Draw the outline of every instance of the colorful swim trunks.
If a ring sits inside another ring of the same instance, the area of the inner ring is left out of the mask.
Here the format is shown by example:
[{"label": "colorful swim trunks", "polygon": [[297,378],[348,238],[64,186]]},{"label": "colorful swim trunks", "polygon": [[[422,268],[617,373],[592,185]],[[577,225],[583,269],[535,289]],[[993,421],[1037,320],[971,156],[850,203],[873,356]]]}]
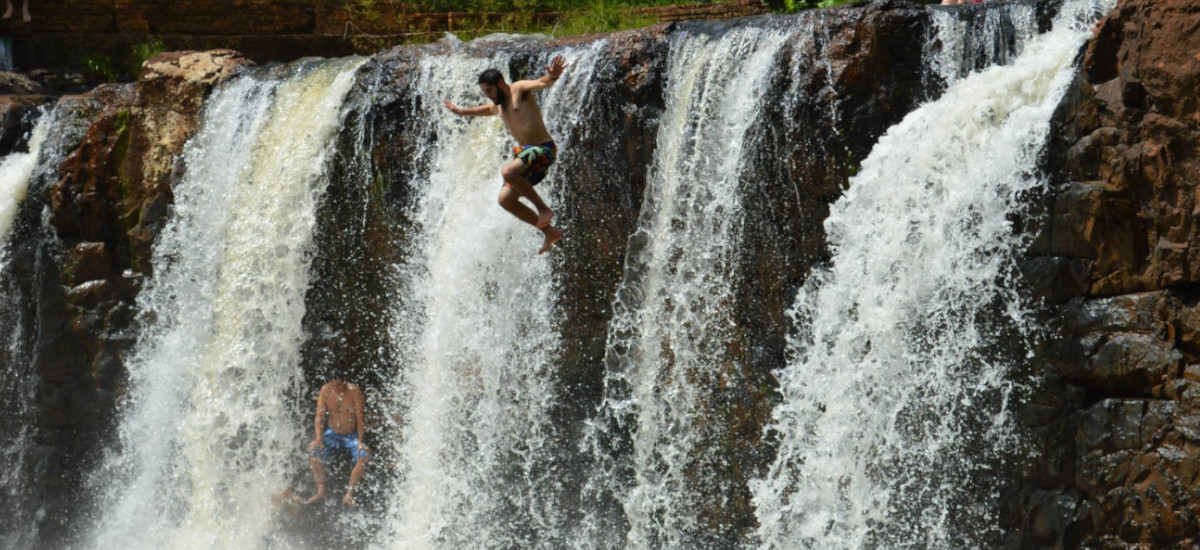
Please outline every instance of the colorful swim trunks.
[{"label": "colorful swim trunks", "polygon": [[311,451],[310,455],[319,459],[323,462],[327,462],[334,452],[340,449],[345,449],[349,451],[355,459],[370,457],[370,453],[365,450],[359,449],[359,443],[357,434],[353,433],[342,435],[335,432],[331,429],[327,428],[324,432],[322,438],[322,446],[315,451]]},{"label": "colorful swim trunks", "polygon": [[545,178],[550,167],[556,161],[557,148],[552,140],[538,145],[524,145],[513,147],[514,156],[522,161],[525,167],[524,175],[532,185],[536,185]]}]

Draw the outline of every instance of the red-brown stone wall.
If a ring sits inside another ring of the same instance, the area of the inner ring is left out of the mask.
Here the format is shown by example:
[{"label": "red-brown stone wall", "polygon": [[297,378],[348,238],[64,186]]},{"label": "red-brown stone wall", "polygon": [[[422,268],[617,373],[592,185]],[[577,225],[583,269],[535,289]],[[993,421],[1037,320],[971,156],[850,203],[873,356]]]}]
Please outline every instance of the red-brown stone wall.
[{"label": "red-brown stone wall", "polygon": [[[407,4],[380,2],[368,16],[351,12],[343,0],[285,1],[261,0],[29,0],[33,22],[25,23],[18,17],[0,21],[0,36],[12,37],[16,66],[25,70],[41,67],[79,67],[87,55],[100,51],[117,61],[128,56],[132,45],[156,37],[170,50],[188,49],[235,48],[258,61],[286,61],[309,55],[340,55],[399,42],[411,36],[465,31],[476,32],[500,29],[507,13],[416,13]],[[768,11],[762,0],[737,0],[715,4],[693,4],[637,9],[635,13],[664,22],[692,19],[719,19],[762,14]],[[535,23],[552,24],[564,14],[547,13],[537,14]],[[349,37],[366,34],[379,37],[370,43],[352,44]]]}]

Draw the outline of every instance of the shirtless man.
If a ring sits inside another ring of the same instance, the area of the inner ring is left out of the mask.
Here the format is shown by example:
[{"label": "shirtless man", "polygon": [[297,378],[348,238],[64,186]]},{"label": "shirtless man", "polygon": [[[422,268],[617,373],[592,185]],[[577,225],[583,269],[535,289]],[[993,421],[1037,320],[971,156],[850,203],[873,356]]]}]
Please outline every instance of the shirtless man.
[{"label": "shirtless man", "polygon": [[[337,378],[320,388],[316,409],[314,440],[309,444],[310,463],[317,487],[317,493],[306,502],[311,504],[325,498],[325,484],[324,465],[335,450],[340,448],[348,450],[356,460],[343,501],[347,506],[354,506],[353,493],[365,473],[371,452],[364,442],[364,396],[358,385]],[[324,426],[328,415],[328,428]]]},{"label": "shirtless man", "polygon": [[[564,235],[561,230],[550,225],[554,213],[542,200],[533,188],[545,177],[557,154],[556,146],[547,130],[539,107],[533,92],[549,88],[558,80],[566,65],[562,56],[556,56],[546,68],[548,73],[535,80],[522,80],[507,84],[498,70],[490,69],[479,75],[478,84],[492,104],[468,108],[460,108],[444,99],[445,107],[458,116],[486,116],[499,115],[519,146],[513,148],[515,158],[502,167],[501,173],[505,182],[498,199],[501,206],[521,220],[541,230],[544,235],[544,243],[538,254],[546,253]],[[536,207],[536,213],[517,199],[524,197]]]}]

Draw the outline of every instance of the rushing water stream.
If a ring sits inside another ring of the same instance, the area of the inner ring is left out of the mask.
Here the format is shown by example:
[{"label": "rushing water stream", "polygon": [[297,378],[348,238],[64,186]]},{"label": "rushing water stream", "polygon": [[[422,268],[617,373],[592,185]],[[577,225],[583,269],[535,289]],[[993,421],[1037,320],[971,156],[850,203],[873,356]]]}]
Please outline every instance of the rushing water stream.
[{"label": "rushing water stream", "polygon": [[1031,41],[1013,63],[973,74],[954,84],[942,97],[911,114],[882,137],[826,221],[833,262],[810,277],[792,312],[799,332],[793,341],[792,362],[779,374],[784,401],[776,408],[772,431],[780,435],[780,450],[768,475],[754,485],[762,543],[770,548],[957,548],[999,545],[997,505],[1004,456],[1015,449],[1008,404],[1014,389],[1007,376],[1025,354],[1019,343],[997,353],[992,349],[1009,332],[1030,333],[1014,280],[1015,256],[1027,237],[1014,231],[1011,221],[1026,205],[1027,192],[1041,185],[1036,165],[1050,130],[1050,119],[1071,79],[1074,59],[1086,36],[1076,19],[1080,5],[1067,4],[1054,30]]},{"label": "rushing water stream", "polygon": [[[354,57],[255,69],[222,84],[206,100],[198,130],[185,147],[169,220],[154,245],[153,274],[137,297],[138,329],[113,443],[86,479],[93,511],[67,539],[80,548],[285,548],[342,545],[379,548],[979,548],[1000,541],[998,503],[1016,438],[1008,410],[1021,393],[1010,377],[1036,337],[1014,279],[1014,259],[1027,239],[1010,223],[1041,183],[1036,166],[1090,20],[1110,5],[1069,0],[1051,31],[1038,35],[1033,7],[1007,4],[972,13],[928,7],[920,55],[922,89],[908,91],[922,105],[881,136],[823,222],[828,254],[806,259],[803,287],[776,289],[791,308],[769,399],[747,405],[732,398],[761,342],[744,326],[745,286],[756,284],[742,264],[763,187],[799,195],[800,181],[757,181],[792,153],[792,145],[765,134],[815,131],[772,115],[805,105],[831,113],[833,132],[842,132],[831,39],[820,16],[760,18],[729,25],[692,25],[670,32],[646,75],[613,78],[618,37],[559,45],[516,36],[465,44],[449,40],[397,61]],[[500,166],[511,156],[510,139],[498,118],[456,118],[441,106],[443,97],[464,106],[482,103],[474,78],[487,67],[512,76],[535,74],[554,54],[567,57],[568,71],[539,101],[562,154],[541,191],[566,224],[568,240],[548,256],[535,256],[541,236],[496,206]],[[291,514],[271,503],[286,489],[310,491],[306,452],[316,385],[341,369],[368,382],[368,441],[375,450],[359,510],[342,510],[338,497]],[[21,329],[4,333],[3,391],[20,406],[2,434],[6,499],[34,502],[20,476],[34,443],[36,383]],[[335,294],[366,288],[317,276],[335,252],[321,231],[373,234],[390,251],[370,315]],[[607,311],[585,320],[598,345],[588,356],[566,314],[585,297],[563,271],[603,273],[600,265],[576,266],[573,246],[615,249]],[[48,135],[60,121],[49,113],[34,128],[28,151],[0,159],[0,237],[6,238]],[[619,244],[587,232],[577,212],[592,207],[582,189],[623,188],[632,169],[643,171],[627,214],[598,221],[621,230]],[[335,313],[360,318],[376,338],[351,369],[346,335],[330,328]],[[14,506],[0,544],[33,545],[39,513]],[[745,451],[745,431],[726,421],[754,408],[772,412],[761,447]],[[647,105],[625,104],[639,77],[662,85]],[[0,316],[23,316],[19,288],[4,286]],[[613,141],[640,120],[656,130],[636,144]],[[566,364],[591,373],[594,389],[560,375]],[[346,188],[362,190],[362,204],[329,206]],[[827,80],[819,93],[798,85],[810,71]],[[812,136],[825,153],[842,135]],[[386,232],[371,224],[381,210],[393,218]],[[403,134],[380,134],[385,118]],[[585,411],[570,423],[559,416],[565,410]]]}]

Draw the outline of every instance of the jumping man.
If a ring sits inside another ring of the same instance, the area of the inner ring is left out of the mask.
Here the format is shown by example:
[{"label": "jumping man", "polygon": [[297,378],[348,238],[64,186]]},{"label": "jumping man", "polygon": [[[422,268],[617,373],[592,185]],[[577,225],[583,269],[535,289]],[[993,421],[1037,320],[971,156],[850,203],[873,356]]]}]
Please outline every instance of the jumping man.
[{"label": "jumping man", "polygon": [[[364,443],[364,397],[360,387],[337,378],[320,388],[316,409],[314,440],[309,445],[310,463],[317,487],[317,493],[307,501],[311,504],[325,498],[325,477],[324,466],[334,451],[340,448],[349,451],[356,461],[342,502],[349,506],[354,506],[353,493],[365,473],[367,463],[371,455],[370,450]],[[323,427],[328,415],[328,428]]]},{"label": "jumping man", "polygon": [[[499,115],[519,146],[513,148],[515,158],[502,167],[501,173],[505,182],[498,199],[501,206],[521,220],[541,230],[544,235],[544,243],[538,254],[546,253],[564,235],[561,230],[550,225],[554,214],[534,190],[534,186],[544,179],[557,154],[556,146],[547,130],[533,92],[548,88],[556,82],[567,65],[561,56],[556,56],[546,68],[546,74],[535,80],[522,80],[507,84],[499,71],[490,68],[479,75],[478,84],[492,104],[468,108],[460,108],[444,99],[445,107],[458,116],[486,116]],[[517,199],[524,197],[538,209],[536,213]]]}]

